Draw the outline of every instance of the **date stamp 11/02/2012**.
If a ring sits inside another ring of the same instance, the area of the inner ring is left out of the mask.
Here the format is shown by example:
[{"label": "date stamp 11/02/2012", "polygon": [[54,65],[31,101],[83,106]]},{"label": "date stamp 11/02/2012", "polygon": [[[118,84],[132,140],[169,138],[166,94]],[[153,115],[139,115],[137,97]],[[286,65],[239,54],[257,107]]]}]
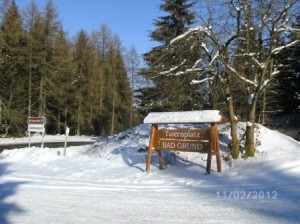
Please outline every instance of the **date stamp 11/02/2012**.
[{"label": "date stamp 11/02/2012", "polygon": [[261,190],[257,191],[253,190],[255,191],[217,191],[216,194],[217,198],[223,200],[277,200],[278,198],[278,192],[276,191],[263,191]]}]

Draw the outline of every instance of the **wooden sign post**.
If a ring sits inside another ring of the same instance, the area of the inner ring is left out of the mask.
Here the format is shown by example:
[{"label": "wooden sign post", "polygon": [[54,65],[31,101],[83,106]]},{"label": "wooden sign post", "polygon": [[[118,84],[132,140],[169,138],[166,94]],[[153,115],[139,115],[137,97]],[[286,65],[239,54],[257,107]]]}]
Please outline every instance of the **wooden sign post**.
[{"label": "wooden sign post", "polygon": [[[218,129],[217,124],[222,122],[222,117],[217,110],[208,110],[204,111],[173,112],[151,113],[144,119],[144,123],[151,124],[151,130],[146,166],[146,172],[149,172],[152,159],[152,154],[154,150],[158,153],[159,168],[163,170],[163,165],[162,150],[167,150],[189,152],[207,153],[207,159],[206,172],[210,175],[211,167],[211,163],[212,155],[216,155],[217,171],[221,173],[221,163],[218,138]],[[202,123],[208,123],[211,125],[209,129],[186,129],[182,130],[164,129],[158,129],[158,124],[200,124]]]}]

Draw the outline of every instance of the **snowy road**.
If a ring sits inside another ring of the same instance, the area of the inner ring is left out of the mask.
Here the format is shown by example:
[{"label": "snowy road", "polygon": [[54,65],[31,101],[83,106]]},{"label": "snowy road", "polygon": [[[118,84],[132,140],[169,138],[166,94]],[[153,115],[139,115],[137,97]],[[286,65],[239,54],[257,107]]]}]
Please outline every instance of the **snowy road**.
[{"label": "snowy road", "polygon": [[[171,184],[167,182],[155,185],[153,181],[142,184],[125,184],[109,182],[102,183],[92,182],[88,183],[84,182],[56,179],[48,182],[37,176],[33,179],[13,177],[6,179],[2,187],[2,192],[11,191],[11,186],[15,186],[15,193],[5,199],[1,207],[5,209],[6,205],[16,205],[15,212],[10,212],[6,218],[9,223],[31,224],[40,223],[255,223],[296,223],[299,219],[299,191],[297,186],[289,187],[287,195],[284,193],[288,186],[274,186],[273,191],[264,185],[241,186],[231,185],[221,186],[216,183],[209,183],[210,177],[203,175],[203,184],[195,186],[190,186],[186,183]],[[292,197],[291,192],[295,192],[295,198]],[[5,189],[5,183],[9,183]],[[254,195],[257,190],[257,196]]]},{"label": "snowy road", "polygon": [[[28,147],[28,143],[20,143],[18,144],[8,144],[6,145],[0,144],[0,153],[4,150],[14,149],[19,148],[24,148]],[[80,141],[78,142],[67,142],[67,145],[68,147],[73,146],[87,145],[91,145],[94,144],[95,141]],[[51,148],[64,147],[64,142],[44,142],[44,147]],[[40,147],[41,145],[41,143],[31,143],[31,147]]]}]

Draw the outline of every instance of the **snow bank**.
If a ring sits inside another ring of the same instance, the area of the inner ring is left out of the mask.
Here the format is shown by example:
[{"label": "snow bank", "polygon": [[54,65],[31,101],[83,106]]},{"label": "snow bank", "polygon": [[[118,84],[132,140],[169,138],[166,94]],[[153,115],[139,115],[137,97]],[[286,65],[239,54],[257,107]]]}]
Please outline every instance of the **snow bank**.
[{"label": "snow bank", "polygon": [[[231,170],[233,166],[239,167],[244,166],[253,166],[252,162],[258,160],[268,163],[274,159],[276,164],[281,156],[283,158],[292,157],[289,159],[300,159],[300,143],[287,136],[258,124],[255,125],[255,137],[256,157],[245,160],[243,157],[245,140],[246,122],[240,122],[238,125],[238,136],[241,140],[241,151],[240,158],[229,162],[227,161],[222,161],[222,169],[225,174],[227,170]],[[103,159],[112,160],[122,157],[139,164],[144,169],[149,141],[150,125],[146,124],[142,124],[134,128],[122,132],[117,135],[111,136],[104,142],[100,142],[96,143],[88,150],[87,155],[94,157],[99,157]],[[206,154],[193,153],[189,152],[177,152],[163,151],[163,157],[167,167],[176,163],[176,160],[180,161],[181,160],[205,166],[206,162]],[[222,158],[229,152],[230,136],[230,125],[227,123],[218,125],[219,133],[219,141]],[[178,125],[160,125],[159,128],[168,129],[207,128],[210,126]],[[156,153],[154,153],[153,164],[158,164]],[[215,163],[215,157],[213,157],[213,166]]]}]

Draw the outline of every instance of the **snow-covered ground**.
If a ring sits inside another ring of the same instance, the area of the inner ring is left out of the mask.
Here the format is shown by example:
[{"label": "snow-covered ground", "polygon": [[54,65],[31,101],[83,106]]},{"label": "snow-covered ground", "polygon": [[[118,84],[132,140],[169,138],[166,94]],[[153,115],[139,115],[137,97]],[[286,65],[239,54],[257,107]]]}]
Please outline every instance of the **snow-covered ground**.
[{"label": "snow-covered ground", "polygon": [[[149,174],[145,172],[146,153],[145,149],[148,144],[150,125],[139,125],[139,126],[98,142],[91,146],[68,147],[66,157],[64,157],[62,148],[53,149],[36,147],[3,151],[0,155],[0,223],[56,223],[194,223],[300,223],[300,143],[286,136],[259,125],[256,129],[257,150],[256,157],[246,159],[240,158],[233,161],[222,161],[222,173],[217,173],[215,161],[212,162],[212,171],[210,175],[205,175],[206,155],[195,153],[175,153],[165,153],[164,158],[167,165],[164,170],[159,170],[155,153]],[[227,124],[219,125],[220,142],[222,157],[226,156],[229,139],[229,128]],[[244,124],[240,124],[239,130],[242,135],[245,129]],[[0,139],[0,144],[6,144],[10,139]],[[23,139],[13,139],[14,142],[27,141]],[[81,138],[89,140],[89,136]]]},{"label": "snow-covered ground", "polygon": [[[35,134],[30,137],[30,142],[33,143],[41,143],[44,139],[44,142],[63,142],[66,140],[65,135],[45,135],[44,137],[39,133],[37,134]],[[12,144],[25,143],[29,143],[29,139],[28,137],[24,137],[22,138],[0,138],[0,144],[10,145]],[[84,141],[82,142],[89,141],[95,141],[99,139],[99,138],[92,136],[68,136],[67,138],[67,142],[75,142]]]}]

